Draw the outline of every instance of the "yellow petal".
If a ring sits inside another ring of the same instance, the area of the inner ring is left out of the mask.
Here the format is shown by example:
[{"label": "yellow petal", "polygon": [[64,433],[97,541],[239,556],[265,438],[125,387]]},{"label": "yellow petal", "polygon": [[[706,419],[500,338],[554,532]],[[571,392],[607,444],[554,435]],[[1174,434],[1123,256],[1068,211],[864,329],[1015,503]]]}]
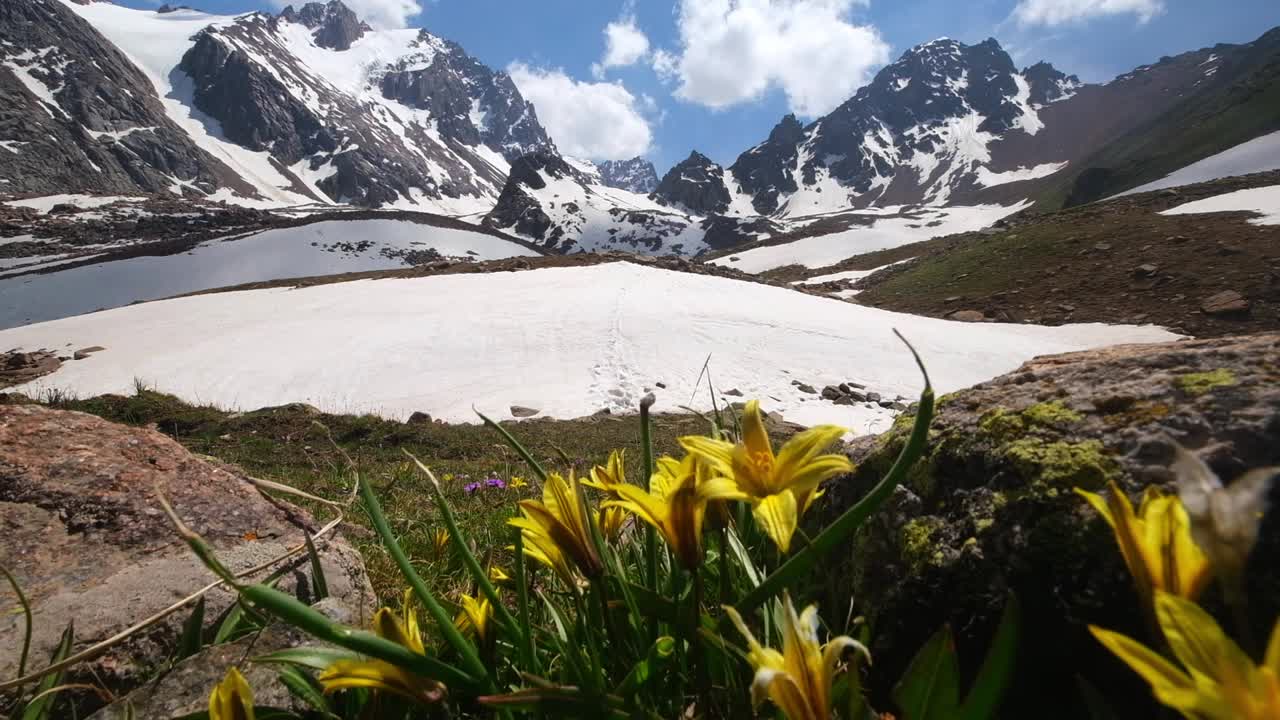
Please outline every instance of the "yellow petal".
[{"label": "yellow petal", "polygon": [[1268,668],[1280,678],[1280,619],[1278,619],[1272,631],[1266,652],[1263,665]]},{"label": "yellow petal", "polygon": [[844,428],[832,425],[822,425],[800,432],[787,441],[779,452],[777,458],[777,472],[788,475],[798,474],[802,468],[812,462],[829,447],[838,440],[848,431]]},{"label": "yellow petal", "polygon": [[753,506],[753,515],[761,527],[783,554],[789,552],[790,543],[798,523],[798,506],[795,496],[788,490],[764,498]]},{"label": "yellow petal", "polygon": [[1158,592],[1155,605],[1157,619],[1171,648],[1178,659],[1191,673],[1221,683],[1227,677],[1248,678],[1254,670],[1253,662],[1221,629],[1211,616],[1194,603],[1169,593]]},{"label": "yellow petal", "polygon": [[772,460],[774,456],[772,446],[763,422],[763,416],[759,406],[759,401],[754,399],[747,402],[741,418],[742,443],[751,454],[764,456]]},{"label": "yellow petal", "polygon": [[437,681],[411,674],[389,663],[379,660],[339,660],[328,667],[317,678],[327,694],[336,690],[364,688],[380,690],[397,694],[418,702],[436,702],[444,695],[444,686]]},{"label": "yellow petal", "polygon": [[1199,703],[1196,684],[1192,678],[1158,654],[1124,635],[1090,626],[1090,631],[1101,643],[1122,660],[1150,684],[1157,699],[1164,704],[1185,713],[1191,713]]},{"label": "yellow petal", "polygon": [[209,699],[209,720],[254,720],[253,697],[252,689],[237,668],[231,666],[221,682],[214,687]]},{"label": "yellow petal", "polygon": [[710,465],[718,474],[733,475],[733,459],[736,446],[732,443],[703,436],[688,436],[679,438],[679,442],[686,452],[697,456]]},{"label": "yellow petal", "polygon": [[1104,519],[1114,530],[1115,522],[1111,514],[1107,499],[1101,495],[1084,490],[1077,487],[1073,488],[1075,493],[1087,501]]},{"label": "yellow petal", "polygon": [[1158,557],[1153,559],[1144,543],[1145,539],[1142,522],[1136,517],[1128,497],[1116,483],[1112,480],[1107,498],[1113,522],[1113,530],[1122,555],[1145,602],[1150,600],[1153,590],[1153,580],[1150,569],[1159,563]]},{"label": "yellow petal", "polygon": [[810,699],[805,696],[802,689],[792,677],[785,673],[762,669],[757,672],[755,683],[766,685],[768,696],[788,720],[829,720],[817,713],[810,703]]}]

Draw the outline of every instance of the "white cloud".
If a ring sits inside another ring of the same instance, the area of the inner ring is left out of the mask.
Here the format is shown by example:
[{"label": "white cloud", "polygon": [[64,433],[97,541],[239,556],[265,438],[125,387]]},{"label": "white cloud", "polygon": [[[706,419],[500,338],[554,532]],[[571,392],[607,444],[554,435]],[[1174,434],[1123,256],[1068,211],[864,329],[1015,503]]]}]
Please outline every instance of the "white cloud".
[{"label": "white cloud", "polygon": [[[409,18],[419,15],[423,9],[419,0],[342,0],[361,19],[378,29],[403,28],[407,26]],[[281,7],[291,4],[298,8],[308,0],[271,0],[274,5]]]},{"label": "white cloud", "polygon": [[682,47],[676,55],[661,50],[654,54],[653,66],[658,75],[678,79],[677,97],[718,109],[757,99],[771,88],[780,88],[786,95],[792,111],[809,118],[832,110],[870,80],[872,70],[889,61],[889,47],[873,26],[854,24],[849,15],[867,0],[680,0],[678,22]]},{"label": "white cloud", "polygon": [[534,104],[540,121],[547,129],[561,151],[572,156],[593,160],[628,159],[649,152],[653,139],[652,130],[642,111],[642,102],[619,82],[584,82],[573,79],[560,70],[529,67],[522,63],[512,63],[507,70],[523,96]]},{"label": "white cloud", "polygon": [[1019,24],[1024,26],[1037,25],[1054,26],[1071,23],[1076,23],[1100,17],[1127,14],[1135,15],[1140,23],[1145,23],[1164,12],[1164,0],[1020,0],[1013,12],[1013,16]]},{"label": "white cloud", "polygon": [[607,25],[604,31],[606,43],[606,51],[601,63],[605,68],[627,66],[637,63],[648,55],[650,47],[649,39],[637,26],[634,16],[626,16]]}]

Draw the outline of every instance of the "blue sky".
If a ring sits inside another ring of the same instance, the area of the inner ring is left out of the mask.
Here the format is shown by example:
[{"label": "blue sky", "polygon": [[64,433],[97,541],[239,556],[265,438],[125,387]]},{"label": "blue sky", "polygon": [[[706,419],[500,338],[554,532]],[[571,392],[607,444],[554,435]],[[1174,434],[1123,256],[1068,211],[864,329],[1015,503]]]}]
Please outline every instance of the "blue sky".
[{"label": "blue sky", "polygon": [[[1219,43],[1246,43],[1280,22],[1280,2],[1270,0],[777,0],[347,0],[349,5],[378,24],[419,26],[455,41],[491,67],[510,70],[563,150],[597,157],[644,154],[661,172],[696,148],[721,163],[730,164],[737,154],[762,140],[785,113],[795,111],[804,119],[826,112],[910,46],[944,35],[972,44],[994,35],[1022,67],[1043,59],[1087,81],[1103,81],[1160,57]],[[279,8],[279,0],[181,0],[208,12],[227,13]],[[154,0],[120,0],[131,7],[154,7]]]}]

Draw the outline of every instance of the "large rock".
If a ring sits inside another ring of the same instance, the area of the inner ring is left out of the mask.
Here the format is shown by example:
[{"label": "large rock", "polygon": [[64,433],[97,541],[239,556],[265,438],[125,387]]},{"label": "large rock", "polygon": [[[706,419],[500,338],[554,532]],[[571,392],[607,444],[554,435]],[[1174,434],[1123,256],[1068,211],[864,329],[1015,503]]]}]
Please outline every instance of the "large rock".
[{"label": "large rock", "polygon": [[[112,636],[209,583],[213,578],[180,540],[157,503],[156,492],[162,492],[188,524],[213,545],[220,559],[236,572],[258,566],[303,541],[303,532],[320,526],[306,511],[261,494],[238,469],[194,456],[172,440],[155,431],[125,427],[90,415],[31,406],[0,406],[0,557],[20,582],[34,610],[33,668],[49,658],[62,630],[74,619],[77,651]],[[186,609],[73,670],[67,681],[103,684],[119,695],[149,680],[171,657]],[[331,599],[359,624],[370,616],[374,597],[360,555],[339,536],[330,535],[318,545]],[[7,613],[0,617],[0,678],[16,676],[23,618]],[[305,553],[296,557],[278,587],[310,600],[313,586]],[[231,593],[220,589],[207,594],[206,618],[211,622],[233,601]],[[14,605],[7,587],[0,591],[0,606]],[[225,658],[214,663],[213,671],[225,670]]]},{"label": "large rock", "polygon": [[[1172,439],[1198,453],[1228,483],[1249,468],[1280,465],[1280,334],[1151,345],[1128,346],[1039,358],[996,380],[940,399],[927,453],[885,508],[859,532],[842,569],[829,573],[827,610],[843,617],[851,599],[873,628],[873,694],[887,708],[887,691],[928,636],[948,621],[956,632],[965,673],[976,671],[1008,593],[1015,592],[1023,606],[1024,630],[1012,693],[1001,717],[1088,718],[1079,696],[1077,675],[1099,689],[1124,717],[1157,717],[1147,687],[1088,635],[1090,622],[1146,638],[1140,607],[1108,527],[1071,489],[1076,486],[1097,490],[1113,479],[1135,496],[1148,484],[1171,486]],[[914,417],[905,415],[888,434],[855,443],[858,472],[827,490],[832,499],[818,519],[827,520],[861,496],[883,475],[901,448]],[[1280,611],[1280,524],[1274,512],[1264,525],[1249,577],[1253,632],[1264,637]],[[1204,596],[1211,609],[1220,610],[1216,587]]]}]

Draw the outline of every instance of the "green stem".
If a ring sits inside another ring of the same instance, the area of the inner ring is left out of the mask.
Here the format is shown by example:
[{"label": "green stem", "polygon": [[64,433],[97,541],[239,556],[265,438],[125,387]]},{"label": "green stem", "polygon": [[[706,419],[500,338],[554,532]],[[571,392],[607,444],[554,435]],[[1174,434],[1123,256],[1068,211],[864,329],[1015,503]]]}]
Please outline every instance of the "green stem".
[{"label": "green stem", "polygon": [[[650,408],[656,399],[651,392],[641,400],[640,409],[642,453],[643,462],[642,489],[647,490],[654,471],[654,464],[650,415]],[[646,586],[655,593],[659,591],[658,584],[657,556],[658,546],[655,527],[646,523],[645,556]],[[655,642],[659,635],[659,625],[656,618],[649,618],[649,642]]]},{"label": "green stem", "polygon": [[523,551],[523,532],[516,528],[515,537],[515,556],[514,565],[516,574],[518,609],[520,616],[521,645],[522,665],[534,674],[540,674],[533,642],[528,590],[529,586]]},{"label": "green stem", "polygon": [[358,478],[360,493],[367,513],[375,530],[405,579],[434,620],[444,638],[461,656],[467,672],[477,678],[488,678],[488,673],[477,653],[476,647],[460,633],[449,615],[430,592],[394,536],[373,490],[365,477],[361,474]]},{"label": "green stem", "polygon": [[[17,677],[25,677],[26,670],[33,630],[33,620],[29,602],[16,579],[3,564],[0,564],[0,571],[6,578],[16,594],[24,615],[25,626],[23,643],[18,666]],[[14,693],[14,697],[21,697],[23,685],[16,685]]]},{"label": "green stem", "polygon": [[692,591],[692,611],[688,636],[692,645],[692,659],[698,691],[698,705],[699,713],[707,717],[714,716],[710,711],[710,681],[706,650],[700,631],[701,612],[704,591],[702,573],[696,568],[691,571]]}]

